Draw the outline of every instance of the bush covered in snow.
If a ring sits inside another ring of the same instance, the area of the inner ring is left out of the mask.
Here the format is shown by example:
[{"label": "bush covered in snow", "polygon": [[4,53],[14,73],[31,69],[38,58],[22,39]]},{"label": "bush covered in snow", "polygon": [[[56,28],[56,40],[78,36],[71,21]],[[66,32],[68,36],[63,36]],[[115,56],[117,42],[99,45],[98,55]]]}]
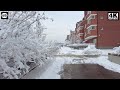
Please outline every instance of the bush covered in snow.
[{"label": "bush covered in snow", "polygon": [[95,45],[88,45],[88,47],[84,49],[82,53],[86,55],[101,55],[102,54],[101,50],[95,48]]},{"label": "bush covered in snow", "polygon": [[44,29],[44,28],[41,23],[41,20],[45,20],[50,18],[45,17],[45,15],[43,12],[42,14],[38,12],[34,11],[9,11],[9,19],[5,20],[0,19],[0,75],[3,75],[4,78],[10,78],[8,79],[17,78],[15,79],[19,78],[20,75],[29,72],[30,66],[28,63],[34,63],[35,65],[42,64],[46,61],[48,57],[51,57],[57,52],[58,48],[58,47],[53,44],[55,43],[46,43],[45,40],[45,36],[47,36],[43,33]]},{"label": "bush covered in snow", "polygon": [[113,48],[113,52],[111,53],[116,54],[120,55],[120,45],[119,47],[115,47]]}]

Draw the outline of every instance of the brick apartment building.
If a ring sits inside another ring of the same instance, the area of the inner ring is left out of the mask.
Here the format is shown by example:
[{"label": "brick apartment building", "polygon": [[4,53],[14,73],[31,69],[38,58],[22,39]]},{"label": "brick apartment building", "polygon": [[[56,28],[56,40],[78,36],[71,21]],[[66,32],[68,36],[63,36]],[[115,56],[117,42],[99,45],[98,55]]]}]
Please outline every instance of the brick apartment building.
[{"label": "brick apartment building", "polygon": [[[108,17],[108,12],[111,12],[109,11],[84,11],[84,16],[82,20],[76,23],[75,33],[76,37],[80,37],[81,42],[84,43],[93,43],[95,44],[97,48],[112,48],[118,46],[120,46],[120,20],[109,20]],[[120,11],[116,11],[118,12],[119,12],[119,18],[120,16]],[[114,12],[115,12],[115,11],[111,11]]]}]

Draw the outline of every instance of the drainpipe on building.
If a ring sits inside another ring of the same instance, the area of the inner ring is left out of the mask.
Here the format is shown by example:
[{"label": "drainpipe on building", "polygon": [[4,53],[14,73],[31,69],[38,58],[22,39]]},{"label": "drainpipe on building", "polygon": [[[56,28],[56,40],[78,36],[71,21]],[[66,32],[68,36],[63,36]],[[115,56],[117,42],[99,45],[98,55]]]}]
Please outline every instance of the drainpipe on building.
[{"label": "drainpipe on building", "polygon": [[97,37],[96,48],[98,48],[98,10],[97,13]]}]

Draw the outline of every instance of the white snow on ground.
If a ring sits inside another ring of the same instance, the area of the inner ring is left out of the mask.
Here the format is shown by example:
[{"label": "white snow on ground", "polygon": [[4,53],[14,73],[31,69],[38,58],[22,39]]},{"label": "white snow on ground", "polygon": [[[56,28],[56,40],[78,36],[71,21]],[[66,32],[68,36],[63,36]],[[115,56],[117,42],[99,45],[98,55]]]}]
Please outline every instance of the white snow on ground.
[{"label": "white snow on ground", "polygon": [[72,58],[68,58],[70,57],[66,58],[62,57],[61,59],[61,57],[57,57],[56,59],[50,67],[41,75],[39,79],[60,79],[60,75],[58,74],[60,70],[61,72],[63,64],[71,63],[72,62]]},{"label": "white snow on ground", "polygon": [[102,55],[109,55],[107,54],[113,52],[113,50],[111,49],[101,49],[102,53]]},{"label": "white snow on ground", "polygon": [[61,47],[61,49],[59,51],[58,55],[66,55],[70,54],[75,55],[82,55],[82,51],[84,50],[78,50],[67,47]]},{"label": "white snow on ground", "polygon": [[90,45],[85,43],[83,44],[72,44],[66,46],[86,46]]},{"label": "white snow on ground", "polygon": [[100,54],[104,55],[108,55],[108,53],[112,52],[112,49],[97,49],[93,46],[95,45],[89,45],[89,47],[88,47],[83,50],[78,50],[67,47],[62,47],[59,51],[58,55],[64,55],[68,54],[79,55],[87,55],[85,54],[93,55]]},{"label": "white snow on ground", "polygon": [[89,45],[88,47],[83,50],[82,54],[89,55],[101,55],[102,53],[102,51],[98,49],[95,48],[95,45]]},{"label": "white snow on ground", "polygon": [[115,54],[119,54],[120,56],[120,46],[118,47],[114,47],[112,53]]},{"label": "white snow on ground", "polygon": [[[86,57],[84,58],[68,57],[56,57],[56,59],[50,67],[48,67],[48,69],[44,72],[42,74],[39,78],[40,79],[60,79],[60,75],[58,74],[62,69],[63,64],[79,64],[86,63],[93,64],[97,64],[104,67],[105,68],[109,70],[113,70],[112,71],[120,73],[120,65],[118,64],[116,64],[108,60],[108,56],[107,56],[109,52],[112,52],[112,49],[106,49],[108,50],[104,49],[101,49],[102,54],[99,56],[101,57],[93,58]],[[60,49],[60,53],[58,54],[73,54],[73,50],[74,52],[74,54],[78,54],[78,51],[80,55],[82,52],[82,50],[75,50],[67,47],[63,47]]]},{"label": "white snow on ground", "polygon": [[72,49],[68,47],[61,47],[61,49],[60,49],[58,54],[60,55],[61,54],[66,54],[71,53]]}]

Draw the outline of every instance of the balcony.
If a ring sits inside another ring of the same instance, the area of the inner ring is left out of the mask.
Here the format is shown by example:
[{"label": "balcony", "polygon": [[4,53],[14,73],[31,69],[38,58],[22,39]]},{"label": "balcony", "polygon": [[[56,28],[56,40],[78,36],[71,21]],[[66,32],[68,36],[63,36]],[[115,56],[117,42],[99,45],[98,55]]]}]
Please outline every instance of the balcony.
[{"label": "balcony", "polygon": [[93,36],[89,36],[85,38],[85,41],[95,38],[97,38],[97,35],[91,35]]},{"label": "balcony", "polygon": [[98,14],[90,14],[87,18],[87,20],[94,19],[96,18],[94,17]]},{"label": "balcony", "polygon": [[79,36],[83,36],[85,34],[83,33],[79,33]]},{"label": "balcony", "polygon": [[87,27],[88,32],[91,30],[96,30],[97,24],[93,24],[95,25],[91,25]]},{"label": "balcony", "polygon": [[97,14],[91,14],[87,19],[87,27],[89,27],[91,25],[97,24],[97,17],[95,15]]}]

